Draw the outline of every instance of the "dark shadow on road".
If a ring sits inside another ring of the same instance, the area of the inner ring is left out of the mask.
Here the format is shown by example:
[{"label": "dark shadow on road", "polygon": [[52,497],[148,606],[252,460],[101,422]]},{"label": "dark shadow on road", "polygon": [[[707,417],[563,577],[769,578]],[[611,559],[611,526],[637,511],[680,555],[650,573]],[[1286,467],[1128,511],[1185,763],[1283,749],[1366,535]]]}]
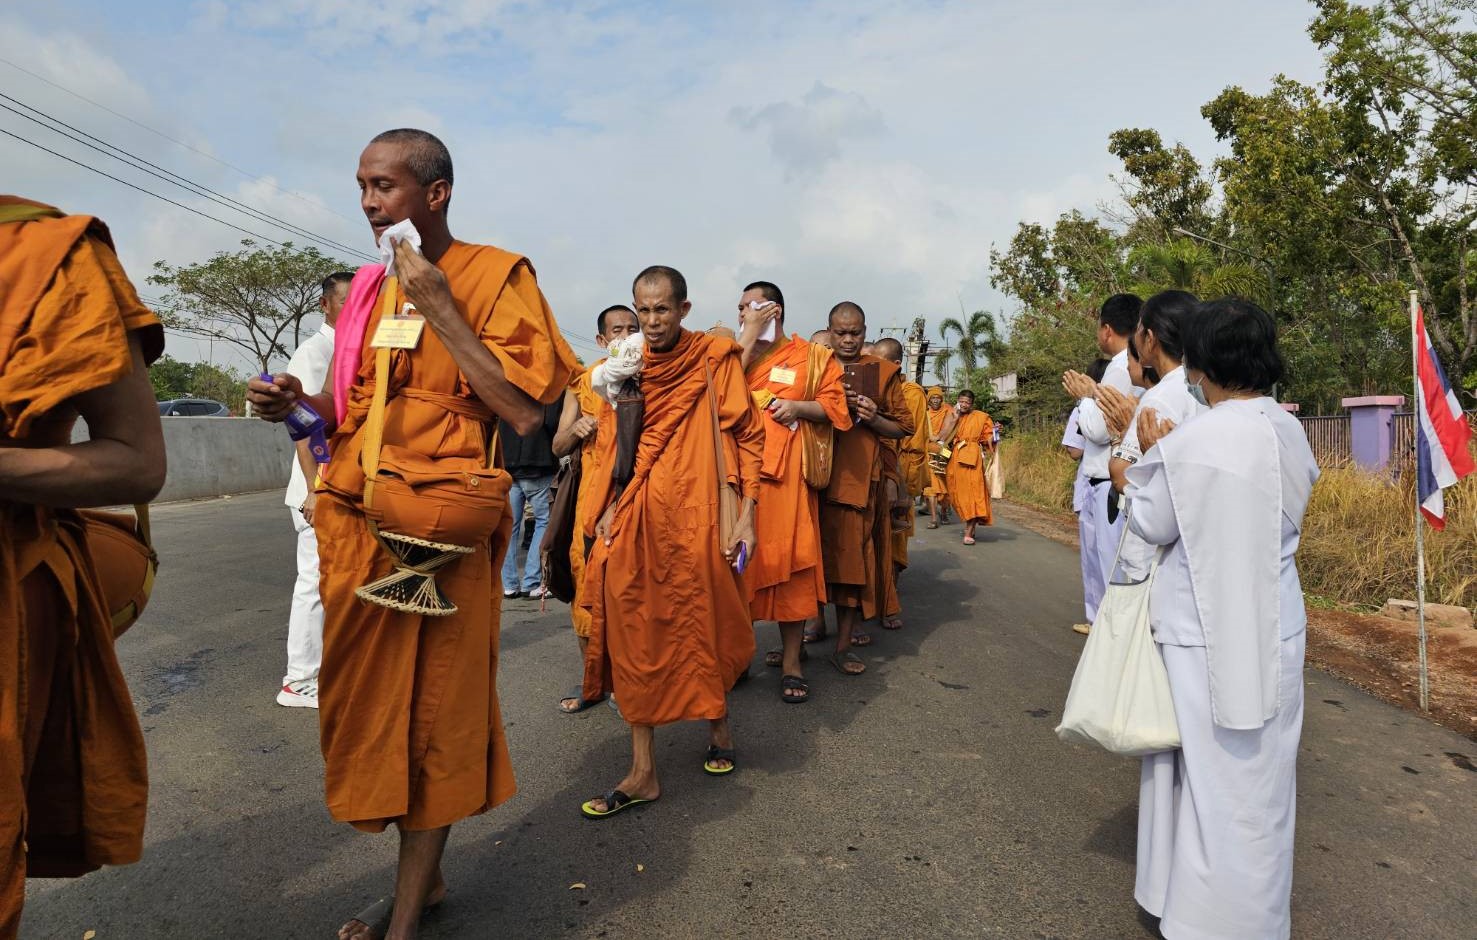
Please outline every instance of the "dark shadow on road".
[{"label": "dark shadow on road", "polygon": [[1100,823],[1083,844],[1084,850],[1133,864],[1136,860],[1138,807],[1136,801],[1125,805],[1117,812]]}]

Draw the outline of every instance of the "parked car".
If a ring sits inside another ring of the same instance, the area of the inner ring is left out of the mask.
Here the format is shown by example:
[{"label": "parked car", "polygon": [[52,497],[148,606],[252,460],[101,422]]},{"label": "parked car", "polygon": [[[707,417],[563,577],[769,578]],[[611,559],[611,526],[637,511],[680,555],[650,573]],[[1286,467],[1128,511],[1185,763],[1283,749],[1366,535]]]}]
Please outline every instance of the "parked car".
[{"label": "parked car", "polygon": [[157,402],[160,416],[205,417],[231,417],[231,412],[227,406],[217,401],[197,398],[183,398]]}]

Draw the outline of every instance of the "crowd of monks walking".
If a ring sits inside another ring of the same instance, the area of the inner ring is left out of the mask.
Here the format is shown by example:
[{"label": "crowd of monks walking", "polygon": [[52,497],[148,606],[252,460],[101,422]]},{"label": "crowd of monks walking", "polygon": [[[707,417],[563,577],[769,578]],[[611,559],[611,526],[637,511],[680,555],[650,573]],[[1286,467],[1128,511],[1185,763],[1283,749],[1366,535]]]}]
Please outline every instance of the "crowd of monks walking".
[{"label": "crowd of monks walking", "polygon": [[[421,914],[446,896],[440,861],[451,824],[505,802],[516,790],[496,695],[500,602],[494,577],[509,543],[508,478],[496,460],[498,419],[527,434],[563,396],[554,450],[578,466],[572,525],[560,550],[574,586],[571,619],[581,656],[580,683],[558,706],[571,713],[611,699],[631,729],[631,770],[577,809],[597,821],[661,797],[653,740],[657,726],[691,719],[710,723],[705,772],[731,775],[742,760],[728,724],[728,693],[749,671],[758,623],[777,623],[781,702],[807,703],[809,644],[845,678],[865,673],[870,620],[891,631],[905,627],[899,585],[922,501],[933,529],[956,513],[968,546],[991,516],[986,470],[996,442],[992,423],[965,389],[952,406],[904,375],[902,345],[887,337],[868,344],[866,313],[855,301],[837,302],[816,336],[787,335],[785,299],[777,284],[757,280],[737,293],[738,329],[690,330],[687,280],[674,268],[653,265],[635,276],[630,304],[614,304],[594,318],[596,341],[611,357],[581,369],[552,314],[526,257],[453,238],[446,217],[454,179],[449,152],[432,134],[404,129],[379,134],[362,153],[357,175],[363,210],[384,256],[342,286],[327,377],[320,389],[289,373],[251,379],[247,396],[261,418],[330,437],[313,489],[324,620],[318,698],[327,805],[333,818],[370,833],[396,827],[401,845],[394,891],[343,922],[343,940],[414,937]],[[162,486],[165,454],[145,367],[162,352],[162,328],[124,275],[101,222],[6,196],[0,199],[0,272],[7,286],[0,323],[0,642],[0,795],[4,878],[0,880],[0,940],[17,936],[26,875],[73,875],[140,857],[147,788],[142,738],[112,643],[147,601],[148,579],[130,600],[121,560],[90,534],[80,506],[147,503]],[[85,417],[93,440],[72,446],[71,425]],[[150,549],[146,523],[127,532],[144,554]]]}]

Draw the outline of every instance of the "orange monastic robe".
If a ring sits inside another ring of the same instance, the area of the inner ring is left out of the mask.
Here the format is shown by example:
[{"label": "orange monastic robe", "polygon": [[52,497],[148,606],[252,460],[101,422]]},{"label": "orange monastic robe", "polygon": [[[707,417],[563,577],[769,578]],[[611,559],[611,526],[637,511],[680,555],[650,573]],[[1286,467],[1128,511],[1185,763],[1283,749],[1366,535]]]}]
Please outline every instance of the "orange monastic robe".
[{"label": "orange monastic robe", "polygon": [[[325,615],[320,691],[320,725],[328,807],[333,817],[367,831],[379,831],[393,821],[412,831],[439,828],[502,803],[515,792],[496,691],[501,597],[495,587],[513,521],[507,512],[489,542],[438,572],[436,582],[460,609],[450,616],[425,617],[359,601],[353,590],[391,572],[390,556],[373,539],[362,506],[364,477],[360,462],[364,424],[376,381],[390,381],[383,446],[431,458],[474,458],[484,453],[496,419],[467,384],[447,349],[428,324],[415,350],[394,352],[390,376],[377,375],[372,340],[381,308],[378,301],[365,334],[360,371],[349,392],[348,415],[333,437],[314,523],[320,545],[321,591]],[[445,274],[459,310],[501,364],[508,381],[542,404],[557,400],[568,385],[575,363],[526,260],[494,248],[455,242],[435,264]],[[503,496],[512,480],[502,473]]]},{"label": "orange monastic robe", "polygon": [[[832,477],[821,504],[822,548],[829,602],[841,607],[860,608],[864,619],[870,619],[887,610],[892,557],[890,510],[882,483],[884,470],[884,447],[876,433],[859,423],[846,431],[837,432]],[[914,431],[912,414],[903,395],[900,369],[896,364],[874,356],[862,355],[858,361],[878,363],[881,391],[878,403],[879,414],[899,424],[906,434]]]},{"label": "orange monastic robe", "polygon": [[[137,861],[141,854],[147,796],[147,773],[143,737],[114,649],[111,620],[76,512],[8,501],[0,493],[0,939],[16,937],[27,877],[71,877],[100,867]],[[132,370],[129,333],[136,334],[148,363],[161,354],[164,335],[156,317],[142,305],[115,256],[106,227],[88,216],[72,216],[14,197],[0,196],[0,448],[67,445],[77,414],[68,401],[118,381]]]},{"label": "orange monastic robe", "polygon": [[[929,430],[930,441],[940,433],[952,411],[949,406],[941,404],[939,408],[931,408],[927,410],[927,422]],[[924,495],[935,497],[946,497],[948,492],[945,473],[934,471],[930,463],[930,479]],[[936,452],[936,445],[929,444],[930,453]]]},{"label": "orange monastic robe", "polygon": [[571,385],[582,415],[597,418],[597,433],[580,444],[577,458],[581,460],[581,477],[576,503],[575,534],[570,547],[570,558],[576,593],[570,608],[572,623],[577,637],[590,636],[591,618],[588,609],[582,604],[586,538],[593,538],[599,511],[604,508],[595,506],[601,486],[602,471],[608,480],[610,471],[603,450],[606,441],[613,441],[615,433],[615,410],[602,396],[594,391],[591,382],[592,371],[597,362],[579,375]]},{"label": "orange monastic robe", "polygon": [[[902,384],[903,393],[914,422],[913,434],[897,442],[898,448],[899,471],[908,495],[914,498],[924,495],[932,475],[927,460],[930,435],[926,394],[922,386],[906,379]],[[908,541],[915,533],[916,513],[910,510],[907,525],[893,531],[893,564],[899,568],[908,567]]]},{"label": "orange monastic robe", "polygon": [[[653,726],[690,719],[718,719],[727,713],[726,694],[753,657],[755,642],[744,580],[722,556],[718,533],[719,475],[745,497],[758,499],[764,439],[761,417],[749,394],[740,364],[740,349],[732,340],[684,330],[672,351],[646,352],[640,382],[646,403],[633,477],[617,498],[610,544],[598,539],[587,565],[584,603],[590,608],[593,624],[586,657],[583,697],[592,700],[613,691],[628,723]],[[707,379],[711,371],[725,458],[720,472],[714,441]],[[614,485],[606,478],[601,507],[608,506]]]},{"label": "orange monastic robe", "polygon": [[[804,481],[799,430],[791,430],[764,411],[762,423],[765,434],[759,503],[756,512],[756,547],[753,561],[746,573],[748,585],[754,593],[751,609],[753,620],[792,622],[814,617],[827,595],[822,561],[818,493]],[[805,400],[811,350],[818,349],[823,370],[815,398],[834,427],[844,430],[851,426],[840,367],[827,349],[816,347],[795,334],[788,343],[776,344],[746,371],[751,394],[787,400]]]},{"label": "orange monastic robe", "polygon": [[948,488],[952,505],[962,521],[979,520],[988,525],[992,522],[990,498],[986,484],[985,467],[993,434],[993,423],[989,415],[981,411],[972,411],[959,417],[952,434],[951,457],[948,466]]}]

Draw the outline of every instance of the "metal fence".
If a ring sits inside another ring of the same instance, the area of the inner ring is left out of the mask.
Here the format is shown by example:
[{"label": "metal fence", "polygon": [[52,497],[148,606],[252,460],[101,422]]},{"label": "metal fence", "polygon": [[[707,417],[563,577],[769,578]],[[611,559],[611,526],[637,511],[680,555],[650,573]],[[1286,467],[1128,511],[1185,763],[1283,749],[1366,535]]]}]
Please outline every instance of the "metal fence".
[{"label": "metal fence", "polygon": [[1348,462],[1351,458],[1350,431],[1351,421],[1348,415],[1305,417],[1300,418],[1315,458],[1319,466],[1337,466]]}]

